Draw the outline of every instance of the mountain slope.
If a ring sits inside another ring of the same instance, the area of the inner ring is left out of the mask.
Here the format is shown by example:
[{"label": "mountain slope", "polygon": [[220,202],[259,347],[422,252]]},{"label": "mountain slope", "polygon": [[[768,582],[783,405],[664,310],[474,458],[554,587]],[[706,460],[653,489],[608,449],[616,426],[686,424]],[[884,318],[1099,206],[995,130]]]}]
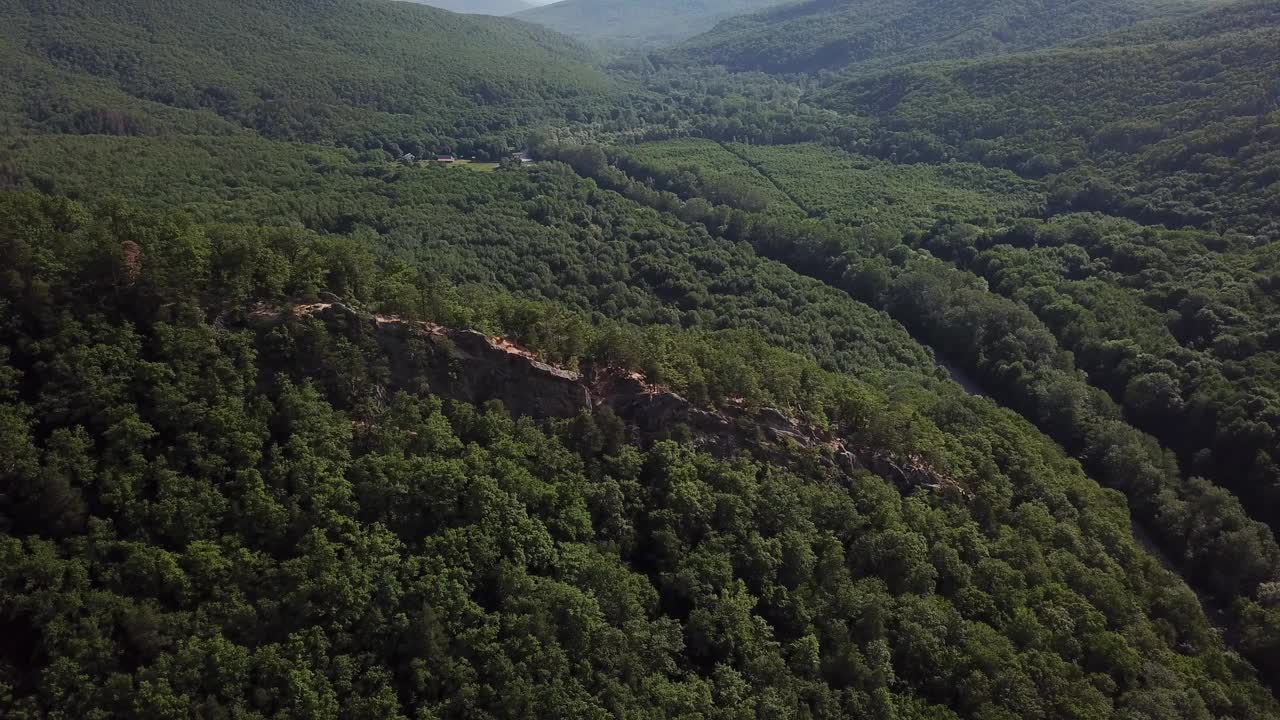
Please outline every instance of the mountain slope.
[{"label": "mountain slope", "polygon": [[1197,4],[1180,0],[1087,0],[1040,2],[1029,0],[998,0],[994,2],[925,0],[810,0],[724,21],[711,31],[686,42],[672,56],[692,62],[724,65],[733,70],[760,70],[770,72],[808,72],[843,69],[852,66],[881,66],[928,60],[975,57],[1049,46],[1071,39],[1111,30],[1166,13],[1186,12]]},{"label": "mountain slope", "polygon": [[652,0],[648,2],[636,2],[632,0],[564,0],[517,14],[520,19],[536,23],[592,43],[636,47],[650,47],[677,42],[711,29],[720,20],[779,4],[786,0]]},{"label": "mountain slope", "polygon": [[[489,292],[475,304],[393,262],[382,268],[362,243],[325,234],[195,224],[180,214],[143,212],[120,201],[95,208],[30,194],[0,193],[1,325],[0,428],[0,616],[8,641],[0,647],[0,712],[6,717],[442,717],[815,717],[928,718],[1274,718],[1277,706],[1204,619],[1192,594],[1131,540],[1125,506],[1016,415],[922,375],[887,392],[736,333],[596,325],[562,311]],[[427,322],[465,317],[538,342],[521,345]],[[464,174],[459,182],[525,198],[522,173],[505,178]],[[611,213],[628,204],[615,196],[593,198]],[[579,361],[581,372],[548,364],[556,356]],[[415,180],[438,183],[454,171],[437,169]]]},{"label": "mountain slope", "polygon": [[150,0],[103,3],[81,0],[34,3],[0,1],[0,54],[10,79],[0,91],[0,116],[9,127],[47,131],[146,134],[170,132],[231,132],[246,127],[271,138],[313,142],[342,142],[363,147],[406,141],[428,145],[442,136],[513,130],[538,117],[583,116],[602,106],[613,86],[594,66],[590,52],[563,36],[514,20],[459,15],[418,5],[371,0],[302,0],[285,4],[268,0],[210,0],[193,13],[179,4]]},{"label": "mountain slope", "polygon": [[1083,39],[1071,44],[1082,47],[1096,47],[1136,45],[1170,41],[1185,41],[1208,38],[1217,35],[1274,26],[1280,13],[1280,6],[1269,0],[1228,0],[1209,3],[1194,13],[1156,19],[1137,24],[1125,29]]},{"label": "mountain slope", "polygon": [[464,14],[476,14],[498,16],[508,16],[535,7],[535,5],[525,0],[406,0],[410,2],[427,5],[452,12]]},{"label": "mountain slope", "polygon": [[817,98],[822,105],[879,119],[890,131],[933,137],[954,156],[1008,167],[1033,176],[1060,175],[1055,208],[1105,211],[1152,223],[1246,230],[1267,235],[1280,232],[1274,220],[1280,201],[1276,184],[1280,144],[1280,7],[1273,3],[1245,3],[1188,18],[1092,39],[1081,46],[977,61],[921,64],[874,74],[864,74],[833,85]]},{"label": "mountain slope", "polygon": [[[860,205],[934,203],[925,216],[887,207],[881,221],[943,231],[933,212],[979,221],[980,191],[1035,191],[1040,185],[958,164],[907,168],[831,155],[825,146],[718,145],[730,183],[697,171],[696,141],[673,148],[675,188],[742,205],[733,210],[628,179],[599,147],[573,145],[486,173],[396,160],[388,153],[447,141],[507,143],[536,124],[642,115],[677,131],[679,117],[639,93],[613,96],[581,46],[521,23],[341,0],[208,0],[180,15],[157,0],[0,2],[0,64],[0,538],[0,718],[109,718],[744,718],[1266,720],[1280,714],[1249,663],[1280,677],[1280,545],[1226,492],[1182,475],[1174,457],[1130,427],[1035,315],[939,258],[887,232],[749,211],[751,182],[771,182],[784,200],[857,219]],[[1189,588],[1135,541],[1130,512],[1157,536],[1175,566],[1239,622],[1219,633]],[[893,317],[973,372],[986,397],[973,397],[949,380],[930,350]],[[741,105],[694,82],[683,91],[742,130]],[[1118,262],[1062,262],[1116,276],[1156,257],[1111,247]],[[548,144],[609,128],[596,122],[536,134]],[[832,196],[850,171],[867,173],[859,199]],[[887,112],[846,135],[855,142],[894,125]],[[1266,293],[1280,278],[1262,268],[1237,279]]]}]

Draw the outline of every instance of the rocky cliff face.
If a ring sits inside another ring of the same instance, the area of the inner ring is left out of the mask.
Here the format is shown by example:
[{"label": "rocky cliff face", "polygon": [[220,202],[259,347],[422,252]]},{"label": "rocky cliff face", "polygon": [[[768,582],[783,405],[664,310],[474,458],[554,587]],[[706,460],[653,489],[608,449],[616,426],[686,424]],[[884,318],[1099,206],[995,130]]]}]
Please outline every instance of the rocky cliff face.
[{"label": "rocky cliff face", "polygon": [[540,362],[532,353],[502,339],[492,338],[476,331],[451,329],[430,323],[405,321],[398,317],[357,312],[334,297],[322,294],[322,302],[282,308],[257,308],[249,315],[254,320],[271,324],[282,322],[288,317],[320,319],[331,331],[361,342],[376,342],[388,364],[387,390],[434,394],[449,399],[478,404],[491,400],[501,400],[515,416],[570,418],[593,405],[581,374]]},{"label": "rocky cliff face", "polygon": [[533,353],[506,340],[470,330],[451,329],[430,323],[406,321],[397,317],[357,312],[330,295],[319,303],[281,308],[257,308],[250,316],[260,322],[277,323],[291,316],[321,320],[333,332],[344,333],[357,340],[376,342],[389,361],[388,391],[428,392],[444,398],[472,403],[500,400],[513,415],[540,418],[572,418],[585,411],[610,410],[623,420],[637,442],[647,446],[683,426],[700,449],[722,458],[746,451],[761,459],[778,459],[796,448],[814,450],[823,463],[848,474],[864,468],[904,488],[923,487],[965,493],[955,482],[917,456],[900,456],[878,449],[851,446],[845,439],[788,417],[784,412],[770,408],[751,410],[731,406],[713,410],[699,407],[669,389],[649,383],[643,375],[614,366],[585,367],[581,373],[540,362]]}]

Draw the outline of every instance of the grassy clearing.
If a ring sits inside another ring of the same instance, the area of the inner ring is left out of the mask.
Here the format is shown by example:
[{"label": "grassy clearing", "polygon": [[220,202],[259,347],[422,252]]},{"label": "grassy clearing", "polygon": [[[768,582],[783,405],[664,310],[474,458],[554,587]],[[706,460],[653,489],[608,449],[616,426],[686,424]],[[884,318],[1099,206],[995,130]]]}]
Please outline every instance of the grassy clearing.
[{"label": "grassy clearing", "polygon": [[477,172],[493,172],[499,167],[499,163],[491,162],[483,162],[459,159],[453,165],[453,167],[460,167]]},{"label": "grassy clearing", "polygon": [[992,169],[969,163],[952,163],[944,165],[900,164],[852,154],[833,148],[814,144],[771,146],[734,144],[728,150],[750,162],[812,215],[857,225],[875,224],[905,231],[928,229],[940,218],[1001,220],[1035,213],[1045,200],[1038,183],[1026,181],[1008,171]]},{"label": "grassy clearing", "polygon": [[625,147],[626,151],[648,165],[669,170],[689,168],[692,173],[696,167],[703,177],[713,182],[729,178],[740,181],[761,192],[768,201],[767,213],[776,214],[801,215],[804,211],[766,177],[757,172],[750,164],[726,149],[716,142],[702,139],[682,139],[649,143]]}]

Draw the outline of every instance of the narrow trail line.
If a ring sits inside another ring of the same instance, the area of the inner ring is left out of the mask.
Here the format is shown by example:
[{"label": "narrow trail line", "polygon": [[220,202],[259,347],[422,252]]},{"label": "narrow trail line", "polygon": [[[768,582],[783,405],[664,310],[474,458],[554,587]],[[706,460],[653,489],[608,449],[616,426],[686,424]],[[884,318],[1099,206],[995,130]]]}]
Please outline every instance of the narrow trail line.
[{"label": "narrow trail line", "polygon": [[803,203],[768,173],[762,164],[756,163],[749,158],[735,151],[722,141],[716,141],[724,150],[737,158],[766,180],[796,207],[809,217],[814,217],[814,212]]}]

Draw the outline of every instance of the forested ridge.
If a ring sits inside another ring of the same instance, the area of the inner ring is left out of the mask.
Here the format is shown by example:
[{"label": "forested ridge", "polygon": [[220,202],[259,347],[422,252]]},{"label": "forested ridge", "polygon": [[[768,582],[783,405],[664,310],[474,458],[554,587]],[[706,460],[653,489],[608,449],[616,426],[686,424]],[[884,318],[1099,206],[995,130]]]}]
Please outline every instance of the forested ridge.
[{"label": "forested ridge", "polygon": [[[606,38],[605,55],[527,22],[376,1],[0,2],[0,57],[12,81],[0,89],[0,557],[0,714],[4,717],[592,718],[1258,719],[1280,716],[1274,681],[1280,671],[1280,358],[1273,169],[1275,4],[862,2],[800,3],[734,19],[676,48],[717,5],[681,4],[640,54],[620,55],[621,21],[601,15],[576,32]],[[656,424],[601,403],[574,416],[536,382],[495,385],[456,337],[484,343],[498,358],[600,398],[621,377],[657,407],[686,406],[685,420]],[[982,387],[974,397],[950,379],[938,356]]]},{"label": "forested ridge", "polygon": [[1051,177],[1051,202],[1058,211],[1099,211],[1125,216],[1148,224],[1246,231],[1270,236],[1275,234],[1277,133],[1280,87],[1276,80],[1280,66],[1280,12],[1269,2],[1265,11],[1250,15],[1246,23],[1227,11],[1213,16],[1223,31],[1184,39],[1182,25],[1144,43],[1068,49],[959,64],[917,65],[838,83],[825,91],[825,104],[875,115],[893,129],[929,133],[954,157],[1012,169],[1030,177]]},{"label": "forested ridge", "polygon": [[[1028,417],[1077,456],[1097,479],[1126,493],[1136,514],[1155,534],[1184,573],[1224,605],[1236,604],[1234,616],[1249,644],[1245,651],[1264,667],[1275,662],[1276,618],[1265,611],[1280,573],[1280,550],[1272,529],[1253,520],[1235,495],[1192,474],[1212,470],[1210,449],[1196,455],[1201,464],[1181,471],[1174,455],[1124,420],[1121,407],[1077,370],[1073,354],[1063,351],[1052,331],[1023,304],[994,296],[983,279],[940,263],[929,255],[912,252],[899,232],[869,228],[853,231],[840,225],[758,215],[725,205],[713,205],[697,194],[676,211],[684,218],[704,225],[709,231],[750,243],[761,254],[784,262],[797,271],[822,280],[884,310],[970,372],[999,398]],[[641,183],[604,164],[598,151],[569,148],[562,155],[583,171],[642,202],[658,205],[671,201],[647,185],[664,181],[665,172],[619,157],[618,162],[649,183]],[[1232,476],[1226,485],[1243,489],[1251,499],[1268,488],[1267,478],[1254,471],[1241,486]],[[1255,398],[1250,407],[1263,413],[1259,421],[1241,420],[1241,424],[1267,438],[1272,417]],[[1138,391],[1124,396],[1127,403],[1145,403],[1158,390],[1139,383]],[[1223,428],[1222,438],[1248,443],[1252,435]],[[1263,470],[1271,466],[1265,454],[1256,461]]]},{"label": "forested ridge", "polygon": [[[738,713],[892,716],[1096,716],[1118,710],[1155,719],[1179,711],[1265,718],[1275,706],[1239,663],[1223,652],[1190,593],[1132,543],[1122,507],[1013,416],[953,392],[890,401],[868,386],[841,388],[845,417],[860,418],[881,445],[925,451],[977,494],[972,503],[925,492],[907,498],[873,475],[829,479],[798,457],[791,469],[700,456],[669,442],[636,450],[602,417],[543,428],[500,411],[376,391],[385,357],[312,321],[261,332],[236,325],[237,309],[333,290],[356,302],[455,319],[468,309],[449,302],[450,290],[382,269],[359,241],[281,230],[208,227],[115,204],[88,208],[26,195],[4,197],[6,367],[5,613],[18,638],[5,654],[6,715],[288,716],[599,716],[636,712],[733,716]],[[537,315],[517,304],[491,318],[513,334],[537,335]],[[589,343],[578,355],[616,359],[608,344]],[[831,381],[813,367],[807,394]],[[748,369],[775,380],[769,365]]]},{"label": "forested ridge", "polygon": [[[1124,404],[1130,417],[1182,453],[1185,466],[1195,473],[1212,477],[1240,494],[1253,514],[1276,528],[1280,525],[1276,492],[1280,485],[1276,440],[1278,359],[1274,245],[1224,244],[1219,236],[1144,229],[1127,222],[1095,216],[1069,215],[1041,225],[1026,223],[1002,233],[985,234],[970,227],[937,227],[922,240],[923,245],[980,273],[1001,293],[1018,298],[1037,313],[1089,371],[1091,379]],[[973,231],[973,244],[961,238]]]},{"label": "forested ridge", "polygon": [[21,130],[102,135],[234,134],[248,130],[273,139],[361,148],[395,148],[421,155],[462,141],[482,147],[518,143],[528,124],[556,118],[588,119],[594,112],[606,113],[613,89],[588,50],[565,37],[525,23],[460,15],[409,3],[374,0],[305,0],[202,3],[197,13],[177,3],[147,0],[105,3],[71,0],[40,3],[6,0],[0,7],[7,23],[0,30],[0,53],[10,80],[0,92],[0,117],[5,125]]},{"label": "forested ridge", "polygon": [[[832,149],[819,156],[794,146],[742,148],[743,162],[720,172],[742,171],[751,155],[795,164],[757,166],[799,191],[788,196],[802,201],[807,214],[871,226],[890,233],[884,247],[893,245],[894,232],[907,234],[906,240],[982,275],[993,288],[1033,309],[1096,384],[1125,406],[1130,419],[1179,452],[1189,473],[1212,477],[1242,494],[1253,515],[1275,526],[1276,458],[1274,246],[1246,236],[1157,229],[1096,215],[1064,214],[1050,223],[1029,219],[1013,221],[1014,212],[997,213],[977,195],[946,203],[947,190],[914,177],[915,189],[900,189],[889,183],[893,175],[864,164],[865,179]],[[738,209],[759,209],[768,196],[761,191],[729,183],[719,175],[698,176],[643,145],[621,157],[618,165],[665,188],[734,204]],[[857,192],[864,183],[874,183],[888,204],[871,202]],[[894,217],[894,205],[919,214],[925,223]],[[828,213],[825,198],[837,192],[842,195],[839,214]],[[1006,186],[988,194],[1006,201],[1016,198]],[[911,200],[920,187],[928,188],[923,198]],[[973,190],[981,186],[970,177],[965,184]]]},{"label": "forested ridge", "polygon": [[1018,0],[941,2],[937,0],[806,0],[723,21],[714,30],[695,37],[672,51],[674,58],[723,65],[731,69],[812,73],[936,60],[977,57],[1050,47],[1075,38],[1102,33],[1156,17],[1168,17],[1199,9],[1197,3],[1174,0],[1144,0],[1053,2],[1025,2]]}]

